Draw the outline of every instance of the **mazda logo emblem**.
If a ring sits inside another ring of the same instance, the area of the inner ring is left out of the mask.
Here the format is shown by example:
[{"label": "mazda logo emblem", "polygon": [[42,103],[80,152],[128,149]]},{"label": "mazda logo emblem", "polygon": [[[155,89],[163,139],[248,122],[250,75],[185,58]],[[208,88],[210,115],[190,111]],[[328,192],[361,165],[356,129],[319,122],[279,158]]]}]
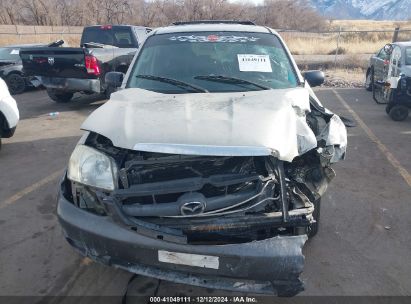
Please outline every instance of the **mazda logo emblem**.
[{"label": "mazda logo emblem", "polygon": [[205,202],[195,201],[191,202],[187,202],[181,205],[180,210],[181,214],[184,215],[195,215],[203,213],[205,210],[206,206]]},{"label": "mazda logo emblem", "polygon": [[50,65],[54,65],[55,59],[52,57],[48,57],[48,62]]}]

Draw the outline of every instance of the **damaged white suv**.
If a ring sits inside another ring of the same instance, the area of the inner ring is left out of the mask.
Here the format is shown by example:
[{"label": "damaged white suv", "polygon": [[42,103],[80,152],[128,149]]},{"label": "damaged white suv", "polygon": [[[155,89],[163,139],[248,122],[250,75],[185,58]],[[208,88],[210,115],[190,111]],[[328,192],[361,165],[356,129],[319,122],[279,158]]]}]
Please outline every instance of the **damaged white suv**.
[{"label": "damaged white suv", "polygon": [[127,75],[113,72],[106,75],[107,82],[122,89],[112,95],[110,100],[89,116],[82,127],[86,132],[71,156],[67,172],[62,181],[58,204],[58,215],[68,242],[83,254],[97,261],[135,273],[175,282],[220,289],[291,296],[304,289],[299,277],[303,269],[302,245],[318,228],[320,199],[335,174],[331,165],[345,157],[347,141],[345,126],[339,117],[323,107],[309,87],[323,83],[324,75],[317,71],[301,74],[284,43],[277,33],[267,27],[256,26],[249,22],[212,22],[180,23],[153,31],[134,58]]}]

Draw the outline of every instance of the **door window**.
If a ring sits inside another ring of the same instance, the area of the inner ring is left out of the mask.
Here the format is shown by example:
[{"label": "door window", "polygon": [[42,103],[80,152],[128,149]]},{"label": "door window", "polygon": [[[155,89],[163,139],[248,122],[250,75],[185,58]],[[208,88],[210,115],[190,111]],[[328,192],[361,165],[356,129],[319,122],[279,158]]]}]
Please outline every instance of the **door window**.
[{"label": "door window", "polygon": [[378,54],[377,57],[381,59],[381,60],[385,60],[390,58],[389,57],[387,53],[385,51],[383,47]]}]

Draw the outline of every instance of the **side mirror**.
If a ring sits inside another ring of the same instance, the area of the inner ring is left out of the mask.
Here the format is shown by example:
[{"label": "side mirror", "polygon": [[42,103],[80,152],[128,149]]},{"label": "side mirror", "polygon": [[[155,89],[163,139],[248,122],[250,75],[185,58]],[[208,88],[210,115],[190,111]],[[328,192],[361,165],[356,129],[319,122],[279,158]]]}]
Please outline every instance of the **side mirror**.
[{"label": "side mirror", "polygon": [[307,71],[303,73],[303,75],[305,79],[311,87],[314,87],[319,86],[324,83],[325,79],[325,75],[324,72],[317,70],[313,70],[311,71]]},{"label": "side mirror", "polygon": [[105,76],[105,83],[108,87],[117,88],[121,87],[125,74],[120,72],[108,72]]}]

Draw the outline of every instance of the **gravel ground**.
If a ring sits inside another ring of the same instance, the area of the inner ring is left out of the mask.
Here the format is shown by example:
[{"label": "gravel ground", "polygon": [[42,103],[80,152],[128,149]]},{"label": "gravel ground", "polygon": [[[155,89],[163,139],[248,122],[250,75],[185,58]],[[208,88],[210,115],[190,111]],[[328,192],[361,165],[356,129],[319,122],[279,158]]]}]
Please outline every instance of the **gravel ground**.
[{"label": "gravel ground", "polygon": [[325,82],[323,85],[323,87],[327,87],[332,88],[330,87],[337,88],[363,88],[364,86],[364,82],[362,81],[349,80],[330,76],[332,77],[327,77]]}]

